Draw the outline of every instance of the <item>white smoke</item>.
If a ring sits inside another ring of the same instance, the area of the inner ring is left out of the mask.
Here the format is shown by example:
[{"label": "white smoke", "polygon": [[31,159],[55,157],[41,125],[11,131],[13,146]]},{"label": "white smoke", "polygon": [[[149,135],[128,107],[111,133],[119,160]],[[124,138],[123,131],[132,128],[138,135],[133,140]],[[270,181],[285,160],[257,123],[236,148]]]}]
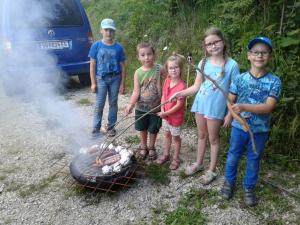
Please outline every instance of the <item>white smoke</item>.
[{"label": "white smoke", "polygon": [[[56,15],[55,8],[48,6],[44,7],[39,3],[47,4],[47,2],[53,3],[53,0],[39,1],[25,0],[0,0],[0,21],[1,25],[0,36],[1,47],[0,58],[0,88],[5,90],[0,92],[6,98],[10,98],[10,101],[19,101],[21,103],[25,101],[35,107],[41,114],[45,118],[55,124],[53,132],[59,132],[66,137],[71,138],[78,147],[86,144],[89,138],[88,126],[86,118],[82,115],[80,109],[74,105],[65,101],[58,90],[60,85],[63,84],[63,73],[56,65],[56,57],[44,50],[38,48],[34,38],[39,35],[31,26],[45,23],[47,17]],[[14,26],[19,28],[12,34],[7,27],[9,21],[13,21]],[[11,10],[7,10],[8,4],[10,9]],[[18,110],[18,108],[14,108],[13,110]],[[12,46],[15,42],[17,44]]]}]

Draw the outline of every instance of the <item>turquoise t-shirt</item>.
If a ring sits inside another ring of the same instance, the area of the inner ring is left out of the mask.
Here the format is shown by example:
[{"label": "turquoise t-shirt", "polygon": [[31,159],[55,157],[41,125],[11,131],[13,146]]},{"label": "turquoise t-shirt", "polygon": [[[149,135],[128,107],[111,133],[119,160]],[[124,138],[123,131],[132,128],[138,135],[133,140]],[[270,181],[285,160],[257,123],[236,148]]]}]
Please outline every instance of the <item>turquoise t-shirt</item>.
[{"label": "turquoise t-shirt", "polygon": [[[209,80],[205,79],[195,97],[194,102],[191,109],[191,112],[199,113],[208,118],[213,119],[219,119],[223,120],[225,116],[227,109],[227,103],[226,105],[227,100],[220,90],[216,88],[214,84]],[[221,75],[222,68],[223,67],[211,64],[209,57],[204,68],[204,73],[209,76],[216,81],[225,92],[228,93],[230,84],[233,79],[239,74],[239,67],[236,61],[230,58],[226,62],[223,75]],[[201,61],[197,67],[201,68]]]},{"label": "turquoise t-shirt", "polygon": [[[230,87],[230,93],[237,96],[236,103],[253,104],[258,104],[265,103],[268,97],[273,97],[278,101],[280,96],[281,88],[281,83],[280,79],[276,76],[270,73],[268,73],[263,76],[259,78],[254,77],[250,72],[245,72],[237,77],[232,83]],[[270,131],[270,114],[260,114],[248,112],[242,112],[241,115],[242,117],[246,118],[251,130],[253,133],[266,132]],[[242,129],[241,125],[234,119],[231,125],[237,128]]]}]

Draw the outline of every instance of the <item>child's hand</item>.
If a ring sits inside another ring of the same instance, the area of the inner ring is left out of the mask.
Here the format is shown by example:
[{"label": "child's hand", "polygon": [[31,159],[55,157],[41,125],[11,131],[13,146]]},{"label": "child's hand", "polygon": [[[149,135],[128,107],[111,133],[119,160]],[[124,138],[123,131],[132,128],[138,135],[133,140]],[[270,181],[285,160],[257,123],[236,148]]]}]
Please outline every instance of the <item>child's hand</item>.
[{"label": "child's hand", "polygon": [[230,127],[232,120],[232,116],[229,114],[227,114],[224,119],[223,126],[225,128],[226,128]]},{"label": "child's hand", "polygon": [[132,108],[134,108],[130,105],[128,105],[125,109],[125,115],[127,115],[131,113],[132,112]]},{"label": "child's hand", "polygon": [[124,85],[120,85],[119,92],[120,95],[124,95],[125,93],[125,86]]},{"label": "child's hand", "polygon": [[232,109],[235,113],[239,115],[240,113],[244,111],[243,106],[242,104],[234,104],[233,106],[232,104]]},{"label": "child's hand", "polygon": [[178,97],[178,93],[174,93],[169,99],[169,100],[167,101],[172,102],[176,101]]},{"label": "child's hand", "polygon": [[163,112],[158,112],[157,114],[160,118],[164,119],[162,118],[166,118],[165,112],[161,111]]},{"label": "child's hand", "polygon": [[92,84],[91,87],[91,91],[92,93],[96,93],[97,91],[97,86],[94,84]]}]

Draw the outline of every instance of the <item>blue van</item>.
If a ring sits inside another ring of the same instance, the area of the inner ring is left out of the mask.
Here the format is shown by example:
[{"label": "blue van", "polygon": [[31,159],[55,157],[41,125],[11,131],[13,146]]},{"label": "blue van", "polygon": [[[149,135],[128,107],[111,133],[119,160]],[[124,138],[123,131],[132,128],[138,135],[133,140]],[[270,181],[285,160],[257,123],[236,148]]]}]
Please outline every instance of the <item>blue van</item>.
[{"label": "blue van", "polygon": [[[72,76],[77,74],[81,84],[86,85],[90,83],[89,68],[89,63],[88,52],[93,41],[93,37],[90,25],[86,14],[80,0],[4,0],[1,4],[0,21],[1,28],[0,29],[1,53],[0,57],[7,60],[6,65],[14,64],[14,60],[7,61],[14,51],[21,52],[21,49],[28,47],[28,53],[33,52],[36,50],[45,51],[54,57],[55,65],[66,74]],[[21,63],[26,69],[26,62]]]}]

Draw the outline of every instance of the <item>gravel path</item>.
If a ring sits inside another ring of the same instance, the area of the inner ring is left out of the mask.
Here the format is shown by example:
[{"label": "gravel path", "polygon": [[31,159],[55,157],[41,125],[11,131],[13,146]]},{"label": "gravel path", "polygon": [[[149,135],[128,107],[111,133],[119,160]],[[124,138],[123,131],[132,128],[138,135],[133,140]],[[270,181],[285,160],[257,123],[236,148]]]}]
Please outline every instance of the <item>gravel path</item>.
[{"label": "gravel path", "polygon": [[[151,223],[153,216],[153,209],[167,204],[169,210],[175,209],[179,196],[193,188],[203,188],[200,182],[200,176],[180,180],[177,172],[172,172],[170,176],[171,182],[166,186],[153,185],[148,179],[140,179],[130,188],[113,195],[101,194],[91,196],[88,194],[76,193],[72,179],[69,174],[68,165],[72,151],[79,149],[88,138],[92,116],[92,106],[84,106],[77,103],[80,99],[89,99],[92,103],[95,97],[89,92],[89,88],[78,89],[74,88],[69,90],[64,96],[56,99],[57,106],[62,106],[59,111],[61,115],[46,112],[42,106],[45,103],[39,103],[26,99],[5,96],[0,84],[0,156],[0,224],[62,224],[66,225],[101,224],[113,225],[118,224],[140,224]],[[211,224],[260,224],[258,218],[239,206],[237,201],[237,206],[220,209],[214,205],[204,208],[204,213],[208,215]],[[183,162],[180,169],[184,168],[187,163],[194,158],[195,153],[191,151],[191,147],[196,145],[196,131],[190,128],[184,131],[183,147],[181,157]],[[61,123],[69,117],[65,112],[82,115],[74,118],[81,125],[77,127],[65,126]],[[121,112],[128,101],[129,96],[120,96],[119,107]],[[220,188],[222,181],[221,175],[214,184],[207,187],[216,190]],[[126,131],[126,135],[137,135],[133,127]],[[160,134],[158,141],[158,149],[161,150],[163,140]],[[119,131],[133,120],[120,124]],[[119,143],[124,145],[124,138],[119,138]]]}]

